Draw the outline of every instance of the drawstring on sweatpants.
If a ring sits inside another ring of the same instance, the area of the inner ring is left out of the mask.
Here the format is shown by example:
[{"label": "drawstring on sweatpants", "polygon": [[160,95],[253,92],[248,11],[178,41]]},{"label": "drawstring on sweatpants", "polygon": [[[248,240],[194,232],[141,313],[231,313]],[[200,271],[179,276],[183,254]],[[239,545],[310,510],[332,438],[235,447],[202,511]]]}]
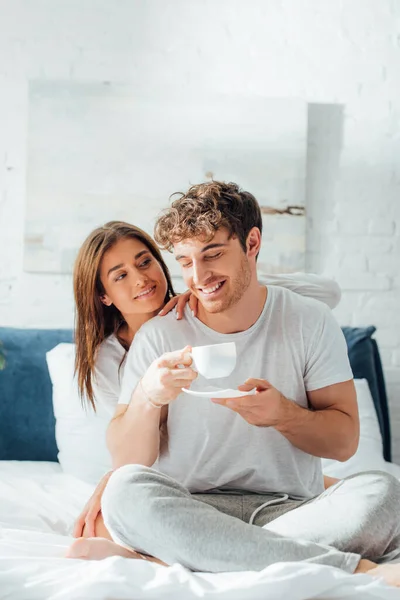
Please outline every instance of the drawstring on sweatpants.
[{"label": "drawstring on sweatpants", "polygon": [[253,524],[253,522],[256,516],[260,511],[266,507],[283,503],[284,502],[290,498],[287,494],[283,494],[280,496],[272,499],[266,502],[261,505],[252,513],[250,518],[249,520],[249,524]]}]

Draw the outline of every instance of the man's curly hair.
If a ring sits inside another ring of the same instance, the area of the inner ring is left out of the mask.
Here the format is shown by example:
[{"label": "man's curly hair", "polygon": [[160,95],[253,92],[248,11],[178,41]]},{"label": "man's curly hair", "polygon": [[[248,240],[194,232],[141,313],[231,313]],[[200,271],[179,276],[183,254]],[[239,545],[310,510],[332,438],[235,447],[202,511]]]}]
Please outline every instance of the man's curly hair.
[{"label": "man's curly hair", "polygon": [[180,196],[173,201],[171,207],[165,210],[156,222],[154,236],[156,241],[163,249],[172,250],[173,244],[189,238],[202,236],[206,242],[210,241],[220,227],[226,227],[229,233],[229,237],[237,237],[245,253],[248,234],[253,227],[258,227],[262,234],[262,217],[260,207],[254,196],[250,193],[241,189],[236,183],[230,182],[231,183],[212,181],[191,186],[187,193],[175,193],[171,197]]}]

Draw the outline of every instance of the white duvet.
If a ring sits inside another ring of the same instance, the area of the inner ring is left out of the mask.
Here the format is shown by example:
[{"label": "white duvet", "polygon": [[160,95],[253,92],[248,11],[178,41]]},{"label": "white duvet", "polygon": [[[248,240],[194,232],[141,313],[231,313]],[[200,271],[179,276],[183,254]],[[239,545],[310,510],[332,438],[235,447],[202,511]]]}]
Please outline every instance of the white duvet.
[{"label": "white duvet", "polygon": [[66,559],[64,554],[72,539],[70,534],[74,520],[92,491],[91,486],[61,472],[59,465],[51,463],[13,462],[0,462],[0,600],[89,599],[174,599],[215,598],[219,600],[262,600],[351,599],[400,599],[400,591],[364,575],[351,576],[335,568],[296,563],[280,563],[267,568],[263,571],[220,574],[194,574],[177,564],[167,568],[149,563],[117,557],[95,562]]}]

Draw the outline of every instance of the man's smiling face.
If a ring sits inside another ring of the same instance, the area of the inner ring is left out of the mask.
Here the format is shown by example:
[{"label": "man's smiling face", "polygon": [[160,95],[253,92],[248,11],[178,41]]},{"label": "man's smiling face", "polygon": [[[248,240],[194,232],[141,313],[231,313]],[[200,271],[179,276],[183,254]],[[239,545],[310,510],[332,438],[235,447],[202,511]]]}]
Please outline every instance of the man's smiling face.
[{"label": "man's smiling face", "polygon": [[236,236],[229,237],[228,229],[223,227],[218,229],[213,238],[207,241],[200,237],[188,238],[174,244],[174,254],[181,267],[183,278],[187,286],[198,299],[207,312],[212,313],[224,312],[233,306],[240,300],[250,284],[251,278],[251,270],[248,258]]}]

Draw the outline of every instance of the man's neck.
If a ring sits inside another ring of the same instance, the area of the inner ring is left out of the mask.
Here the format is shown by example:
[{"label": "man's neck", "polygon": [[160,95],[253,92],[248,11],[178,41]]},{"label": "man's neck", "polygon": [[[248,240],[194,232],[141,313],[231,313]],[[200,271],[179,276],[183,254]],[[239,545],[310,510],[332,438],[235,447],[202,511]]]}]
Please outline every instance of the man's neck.
[{"label": "man's neck", "polygon": [[268,290],[256,280],[250,284],[250,285],[240,300],[233,306],[227,310],[219,313],[213,313],[207,312],[200,304],[198,311],[198,318],[208,327],[220,333],[228,334],[245,331],[251,327],[259,318],[263,310],[267,297]]}]

